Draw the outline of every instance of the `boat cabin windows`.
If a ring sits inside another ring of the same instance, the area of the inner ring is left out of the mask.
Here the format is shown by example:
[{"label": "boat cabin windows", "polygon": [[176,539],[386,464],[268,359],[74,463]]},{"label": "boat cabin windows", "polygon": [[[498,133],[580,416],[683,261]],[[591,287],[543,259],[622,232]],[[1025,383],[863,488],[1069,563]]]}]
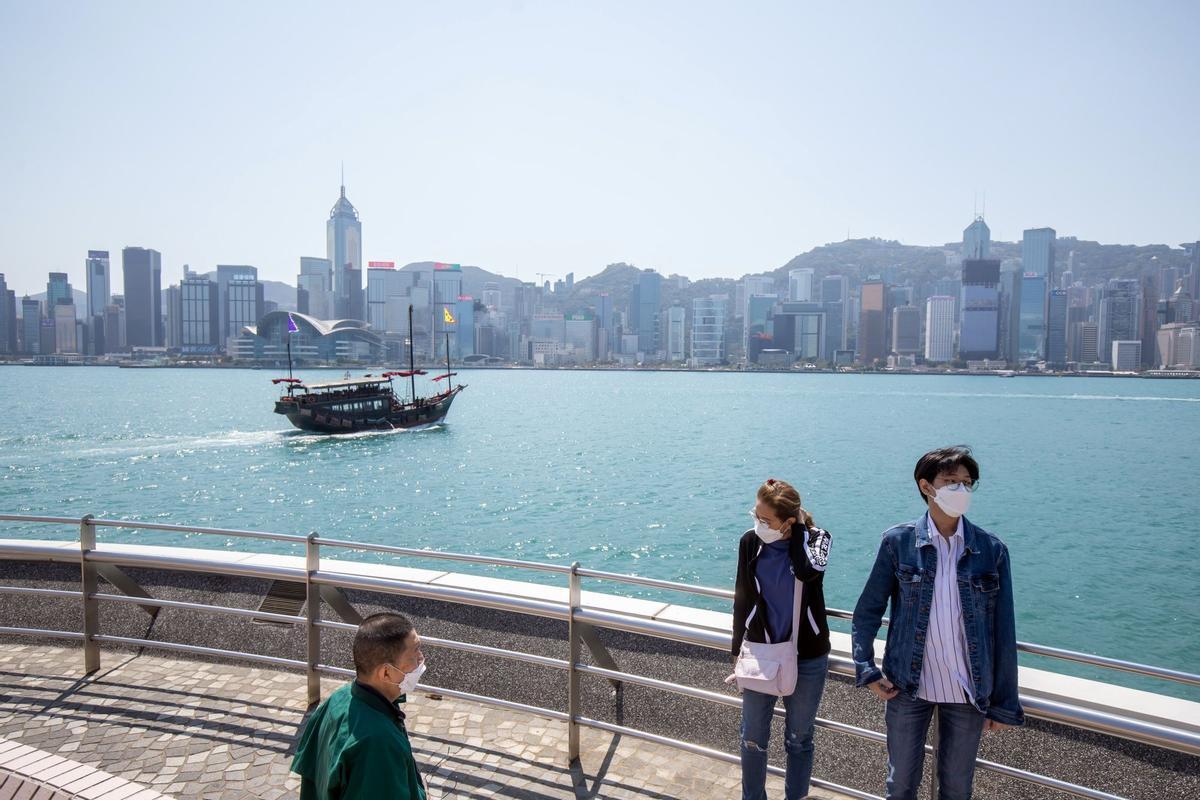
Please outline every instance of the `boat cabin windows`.
[{"label": "boat cabin windows", "polygon": [[330,411],[341,413],[360,413],[383,410],[387,407],[387,402],[384,398],[375,399],[356,402],[340,403],[329,406]]}]

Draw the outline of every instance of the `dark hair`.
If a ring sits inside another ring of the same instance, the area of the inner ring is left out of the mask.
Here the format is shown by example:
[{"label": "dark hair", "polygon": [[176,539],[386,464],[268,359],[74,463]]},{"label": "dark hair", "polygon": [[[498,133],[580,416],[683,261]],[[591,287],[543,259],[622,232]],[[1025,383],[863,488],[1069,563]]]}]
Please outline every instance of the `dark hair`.
[{"label": "dark hair", "polygon": [[353,642],[353,659],[358,676],[366,676],[385,663],[393,663],[405,651],[414,629],[412,623],[405,617],[399,614],[383,612],[374,614],[366,618],[359,626]]},{"label": "dark hair", "polygon": [[956,471],[960,467],[965,467],[970,475],[973,482],[978,481],[980,472],[978,464],[971,454],[970,446],[958,445],[936,449],[924,454],[918,461],[914,470],[914,480],[917,484],[920,496],[928,505],[929,498],[920,491],[919,483],[922,479],[932,483],[939,475]]}]

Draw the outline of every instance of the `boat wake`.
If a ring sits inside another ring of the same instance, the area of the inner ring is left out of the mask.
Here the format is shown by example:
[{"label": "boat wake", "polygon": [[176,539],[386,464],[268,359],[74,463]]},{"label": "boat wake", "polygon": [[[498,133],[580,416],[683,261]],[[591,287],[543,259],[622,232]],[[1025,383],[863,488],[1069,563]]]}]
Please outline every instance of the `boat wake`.
[{"label": "boat wake", "polygon": [[116,457],[147,455],[168,452],[187,452],[219,448],[238,447],[242,448],[269,444],[279,441],[285,432],[276,430],[258,431],[242,431],[235,430],[209,435],[186,437],[160,436],[116,441],[107,446],[75,450],[73,455],[91,457],[103,456]]},{"label": "boat wake", "polygon": [[368,430],[344,433],[327,433],[298,430],[283,431],[278,434],[284,442],[289,444],[310,443],[317,441],[339,442],[390,436],[400,434],[408,434],[445,430],[445,423],[432,423],[432,424],[407,428],[397,428],[381,430]]}]

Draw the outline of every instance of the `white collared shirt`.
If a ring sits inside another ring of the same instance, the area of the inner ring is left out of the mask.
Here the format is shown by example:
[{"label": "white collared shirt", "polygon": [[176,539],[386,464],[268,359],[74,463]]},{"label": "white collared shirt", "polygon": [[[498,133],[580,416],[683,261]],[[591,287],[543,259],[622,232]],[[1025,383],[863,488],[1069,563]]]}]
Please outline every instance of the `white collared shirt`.
[{"label": "white collared shirt", "polygon": [[928,513],[927,522],[931,540],[937,551],[937,570],[934,577],[934,588],[926,637],[923,663],[917,696],[929,702],[946,703],[973,703],[973,687],[967,655],[967,644],[957,577],[957,565],[964,548],[963,520],[959,517],[956,532],[949,538],[939,532]]}]

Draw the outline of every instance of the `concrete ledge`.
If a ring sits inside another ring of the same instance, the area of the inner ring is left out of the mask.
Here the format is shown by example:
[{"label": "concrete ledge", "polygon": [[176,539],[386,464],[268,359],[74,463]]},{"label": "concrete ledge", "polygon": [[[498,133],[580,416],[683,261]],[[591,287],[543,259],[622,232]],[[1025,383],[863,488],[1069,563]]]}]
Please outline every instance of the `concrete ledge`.
[{"label": "concrete ledge", "polygon": [[[1024,729],[984,736],[980,758],[1137,800],[1193,800],[1200,795],[1200,758],[1042,719],[1032,719]],[[407,594],[394,594],[369,587],[345,591],[357,612],[395,611],[406,614],[425,635],[561,659],[567,658],[566,621]],[[607,680],[584,675],[581,684],[582,715],[732,753],[737,752],[740,710],[629,684],[616,694]],[[250,619],[165,607],[154,622],[133,603],[100,603],[101,631],[111,635],[206,646],[292,659],[304,659],[304,638],[295,628],[254,624]],[[564,712],[567,682],[562,672],[440,647],[430,653],[428,684]],[[722,681],[729,672],[729,656],[722,650],[603,628],[596,635],[623,671],[736,696]],[[122,569],[156,598],[246,609],[256,608],[275,574],[253,574],[258,567],[238,562],[225,575],[206,550],[197,550],[192,569],[131,565]],[[881,744],[820,727],[816,731],[816,773],[823,778],[864,791],[883,794],[884,754]],[[66,542],[63,547],[35,547],[38,556],[16,556],[27,544],[7,551],[0,543],[0,585],[79,590],[78,544]],[[835,672],[825,682],[821,718],[882,733],[884,704]],[[0,605],[0,626],[76,630],[80,612],[78,598],[28,597]],[[1047,791],[982,769],[976,777],[976,796],[982,800],[1044,800]],[[670,614],[690,615],[696,632],[719,637],[725,614],[683,606],[667,606],[657,615],[666,623]],[[351,631],[324,630],[321,637],[321,663],[348,668]],[[131,658],[133,664],[162,651],[105,645],[102,649],[102,670]],[[242,658],[202,658],[176,667],[182,678],[210,668],[204,662],[246,665]],[[297,561],[273,561],[271,567],[293,581],[304,574]],[[120,771],[121,776],[183,796],[174,786],[158,784],[137,772]],[[322,570],[356,571],[359,563],[323,559]],[[77,645],[66,645],[75,655],[66,662],[76,672],[82,656]],[[772,760],[775,764],[783,734],[776,724]],[[107,546],[101,551],[105,559],[119,562],[123,556]],[[46,645],[43,639],[13,636],[13,648],[23,641]],[[46,552],[56,553],[56,564],[39,559]],[[373,572],[392,566],[369,565]]]},{"label": "concrete ledge", "polygon": [[[1200,703],[1034,668],[1019,667],[1019,678],[1022,694],[1190,732],[1200,735]],[[322,571],[474,590],[510,597],[567,604],[567,588],[499,578],[394,565],[321,558]],[[732,630],[732,614],[679,605],[584,590],[580,597],[585,607],[623,615],[685,625],[708,631],[728,633]],[[246,566],[279,567],[304,570],[304,557],[220,550],[152,545],[105,544],[94,552],[117,556],[125,553],[169,557],[183,561],[210,562],[217,561]],[[36,545],[40,552],[55,554],[54,561],[78,561],[78,542],[0,539],[0,558],[6,558],[4,550]],[[849,635],[835,631],[831,633],[832,654],[846,658],[853,656]],[[876,641],[876,653],[883,653],[883,641]]]}]

